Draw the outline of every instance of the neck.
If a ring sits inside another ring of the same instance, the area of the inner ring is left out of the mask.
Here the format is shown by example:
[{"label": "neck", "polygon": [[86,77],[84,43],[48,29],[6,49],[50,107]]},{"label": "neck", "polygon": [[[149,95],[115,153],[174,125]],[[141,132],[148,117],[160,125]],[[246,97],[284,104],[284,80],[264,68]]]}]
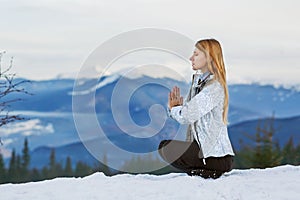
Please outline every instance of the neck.
[{"label": "neck", "polygon": [[205,68],[201,69],[201,71],[203,74],[209,72],[208,68],[207,67],[203,67]]}]

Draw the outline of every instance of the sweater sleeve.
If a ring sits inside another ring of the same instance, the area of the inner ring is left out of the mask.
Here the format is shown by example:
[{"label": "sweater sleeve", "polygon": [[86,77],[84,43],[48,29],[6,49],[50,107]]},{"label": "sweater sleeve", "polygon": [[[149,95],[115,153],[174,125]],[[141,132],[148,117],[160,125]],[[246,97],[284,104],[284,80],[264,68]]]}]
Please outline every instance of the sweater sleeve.
[{"label": "sweater sleeve", "polygon": [[203,90],[198,94],[192,98],[189,102],[184,102],[183,106],[179,106],[173,107],[170,111],[170,117],[171,117],[177,121],[182,124],[190,124],[196,121],[203,116],[209,112],[216,106],[220,103],[220,100],[222,100],[223,90],[222,86],[217,82],[215,82],[203,88]]}]

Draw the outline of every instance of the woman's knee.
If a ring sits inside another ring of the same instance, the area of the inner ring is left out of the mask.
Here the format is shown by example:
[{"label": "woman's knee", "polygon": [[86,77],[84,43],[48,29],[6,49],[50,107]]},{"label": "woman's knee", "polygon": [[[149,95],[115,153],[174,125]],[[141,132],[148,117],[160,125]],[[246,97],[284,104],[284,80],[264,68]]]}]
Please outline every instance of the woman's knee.
[{"label": "woman's knee", "polygon": [[170,141],[171,140],[162,140],[159,145],[158,149],[160,149],[167,145]]}]

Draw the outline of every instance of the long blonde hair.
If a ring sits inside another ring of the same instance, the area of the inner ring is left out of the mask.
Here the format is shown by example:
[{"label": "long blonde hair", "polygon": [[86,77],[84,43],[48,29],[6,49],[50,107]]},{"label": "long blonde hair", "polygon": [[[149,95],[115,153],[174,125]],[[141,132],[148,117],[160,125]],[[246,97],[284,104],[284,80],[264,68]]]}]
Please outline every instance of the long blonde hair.
[{"label": "long blonde hair", "polygon": [[226,71],[224,63],[222,49],[220,44],[217,40],[213,39],[206,39],[202,40],[199,40],[195,45],[197,48],[205,53],[207,59],[208,69],[214,76],[215,81],[216,80],[223,86],[225,95],[224,101],[223,114],[223,121],[226,125],[228,122],[228,116],[229,96],[226,78]]}]

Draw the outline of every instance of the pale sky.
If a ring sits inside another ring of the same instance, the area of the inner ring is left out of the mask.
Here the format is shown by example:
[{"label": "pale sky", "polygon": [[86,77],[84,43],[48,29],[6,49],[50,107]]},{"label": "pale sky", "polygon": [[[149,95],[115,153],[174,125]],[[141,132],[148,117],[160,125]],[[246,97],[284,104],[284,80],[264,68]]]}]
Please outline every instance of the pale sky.
[{"label": "pale sky", "polygon": [[249,82],[258,81],[266,83],[287,84],[300,84],[300,11],[300,2],[296,0],[256,0],[242,1],[226,0],[222,1],[212,0],[208,1],[194,0],[175,1],[167,0],[47,0],[30,0],[26,1],[16,0],[0,0],[0,51],[6,50],[2,65],[6,65],[10,57],[14,56],[14,65],[13,69],[19,76],[37,80],[54,78],[61,74],[69,76],[76,75],[87,58],[97,47],[114,36],[129,31],[148,27],[172,30],[184,35],[195,41],[205,38],[215,38],[220,41],[223,47],[229,82]]}]

